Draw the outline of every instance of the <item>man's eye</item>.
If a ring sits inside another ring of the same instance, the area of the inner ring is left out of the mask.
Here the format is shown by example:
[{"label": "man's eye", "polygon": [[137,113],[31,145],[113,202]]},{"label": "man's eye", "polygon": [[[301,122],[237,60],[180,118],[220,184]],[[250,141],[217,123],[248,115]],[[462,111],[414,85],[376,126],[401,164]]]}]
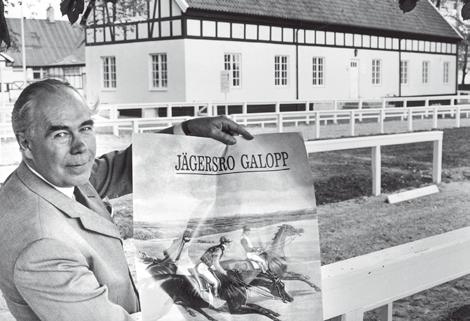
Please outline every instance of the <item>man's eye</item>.
[{"label": "man's eye", "polygon": [[68,133],[66,132],[58,132],[54,134],[54,138],[57,139],[61,139],[66,138],[68,137]]},{"label": "man's eye", "polygon": [[92,131],[94,130],[93,126],[85,126],[81,128],[82,133],[83,132],[87,132]]}]

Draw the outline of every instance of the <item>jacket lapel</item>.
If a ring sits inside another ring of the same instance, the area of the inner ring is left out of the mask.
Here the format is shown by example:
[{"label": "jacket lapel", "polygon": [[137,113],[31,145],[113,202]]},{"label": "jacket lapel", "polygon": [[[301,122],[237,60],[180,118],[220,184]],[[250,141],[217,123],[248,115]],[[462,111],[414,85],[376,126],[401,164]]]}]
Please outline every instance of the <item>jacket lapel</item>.
[{"label": "jacket lapel", "polygon": [[84,198],[86,204],[83,205],[60,192],[30,171],[28,167],[22,162],[16,171],[19,178],[26,187],[57,208],[69,217],[79,219],[85,229],[108,236],[120,239],[120,235],[118,229],[111,220],[104,205],[93,187],[89,183],[82,186],[78,187]]}]

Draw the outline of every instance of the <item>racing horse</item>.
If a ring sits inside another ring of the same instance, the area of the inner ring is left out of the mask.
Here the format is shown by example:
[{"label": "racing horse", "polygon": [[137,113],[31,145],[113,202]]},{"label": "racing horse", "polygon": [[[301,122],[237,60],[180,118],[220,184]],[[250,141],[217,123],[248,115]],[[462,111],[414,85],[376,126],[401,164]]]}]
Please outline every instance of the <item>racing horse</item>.
[{"label": "racing horse", "polygon": [[236,269],[236,270],[240,271],[245,281],[249,282],[249,278],[254,275],[273,274],[283,280],[297,280],[306,283],[316,291],[320,291],[319,287],[309,280],[310,277],[296,272],[288,271],[287,258],[285,254],[285,245],[288,237],[294,237],[302,235],[303,229],[297,229],[291,225],[287,224],[282,224],[278,229],[273,238],[271,245],[264,251],[258,255],[266,261],[268,268],[268,273],[260,272],[259,268],[254,266],[252,262],[247,259],[240,260],[232,259],[221,261],[221,266],[226,270]]},{"label": "racing horse", "polygon": [[[242,281],[240,272],[231,270],[227,272],[227,276],[215,271],[220,282],[219,298],[226,301],[225,308],[232,314],[260,314],[274,321],[279,321],[280,314],[257,304],[247,302],[247,291],[252,285]],[[167,275],[167,278],[159,285],[172,299],[174,303],[181,306],[193,316],[195,316],[191,309],[196,311],[211,321],[218,321],[202,309],[208,308],[219,312],[223,311],[204,299],[199,288],[195,282],[191,282],[190,277],[178,274]],[[287,301],[290,296],[286,293],[282,281],[278,280],[275,291],[280,291],[278,295]],[[283,297],[285,293],[288,297]]]}]

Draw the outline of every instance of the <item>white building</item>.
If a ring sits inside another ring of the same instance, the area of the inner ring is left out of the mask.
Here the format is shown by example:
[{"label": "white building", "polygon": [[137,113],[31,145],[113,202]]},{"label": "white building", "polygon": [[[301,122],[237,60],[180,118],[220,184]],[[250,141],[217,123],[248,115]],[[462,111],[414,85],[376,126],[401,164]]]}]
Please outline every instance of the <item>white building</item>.
[{"label": "white building", "polygon": [[[99,97],[103,103],[161,102],[180,101],[282,101],[323,99],[376,98],[387,96],[410,96],[456,94],[456,81],[457,43],[462,39],[428,0],[419,1],[413,12],[402,14],[396,0],[331,0],[325,1],[303,0],[233,0],[227,1],[205,0],[149,0],[147,17],[133,22],[108,24],[100,22],[97,17],[113,18],[112,8],[97,8],[91,16],[95,19],[87,29],[86,42],[87,94],[90,99]],[[228,76],[228,83],[222,79]]]},{"label": "white building", "polygon": [[26,64],[26,76],[23,70],[22,35],[21,18],[7,18],[6,20],[12,40],[12,46],[5,52],[14,59],[11,70],[2,80],[2,85],[8,89],[5,93],[7,101],[14,101],[28,83],[50,77],[64,79],[80,90],[84,89],[85,71],[85,50],[83,30],[78,27],[71,26],[68,21],[55,20],[53,7],[48,7],[47,19],[24,19],[25,58]]}]

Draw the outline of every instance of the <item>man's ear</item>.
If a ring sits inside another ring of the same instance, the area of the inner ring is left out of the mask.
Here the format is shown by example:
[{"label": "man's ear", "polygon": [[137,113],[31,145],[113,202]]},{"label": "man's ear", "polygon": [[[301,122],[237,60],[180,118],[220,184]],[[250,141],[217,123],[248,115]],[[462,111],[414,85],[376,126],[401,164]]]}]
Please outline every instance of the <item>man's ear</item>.
[{"label": "man's ear", "polygon": [[30,146],[30,143],[27,137],[24,132],[21,132],[16,134],[17,139],[22,155],[28,159],[33,159]]}]

